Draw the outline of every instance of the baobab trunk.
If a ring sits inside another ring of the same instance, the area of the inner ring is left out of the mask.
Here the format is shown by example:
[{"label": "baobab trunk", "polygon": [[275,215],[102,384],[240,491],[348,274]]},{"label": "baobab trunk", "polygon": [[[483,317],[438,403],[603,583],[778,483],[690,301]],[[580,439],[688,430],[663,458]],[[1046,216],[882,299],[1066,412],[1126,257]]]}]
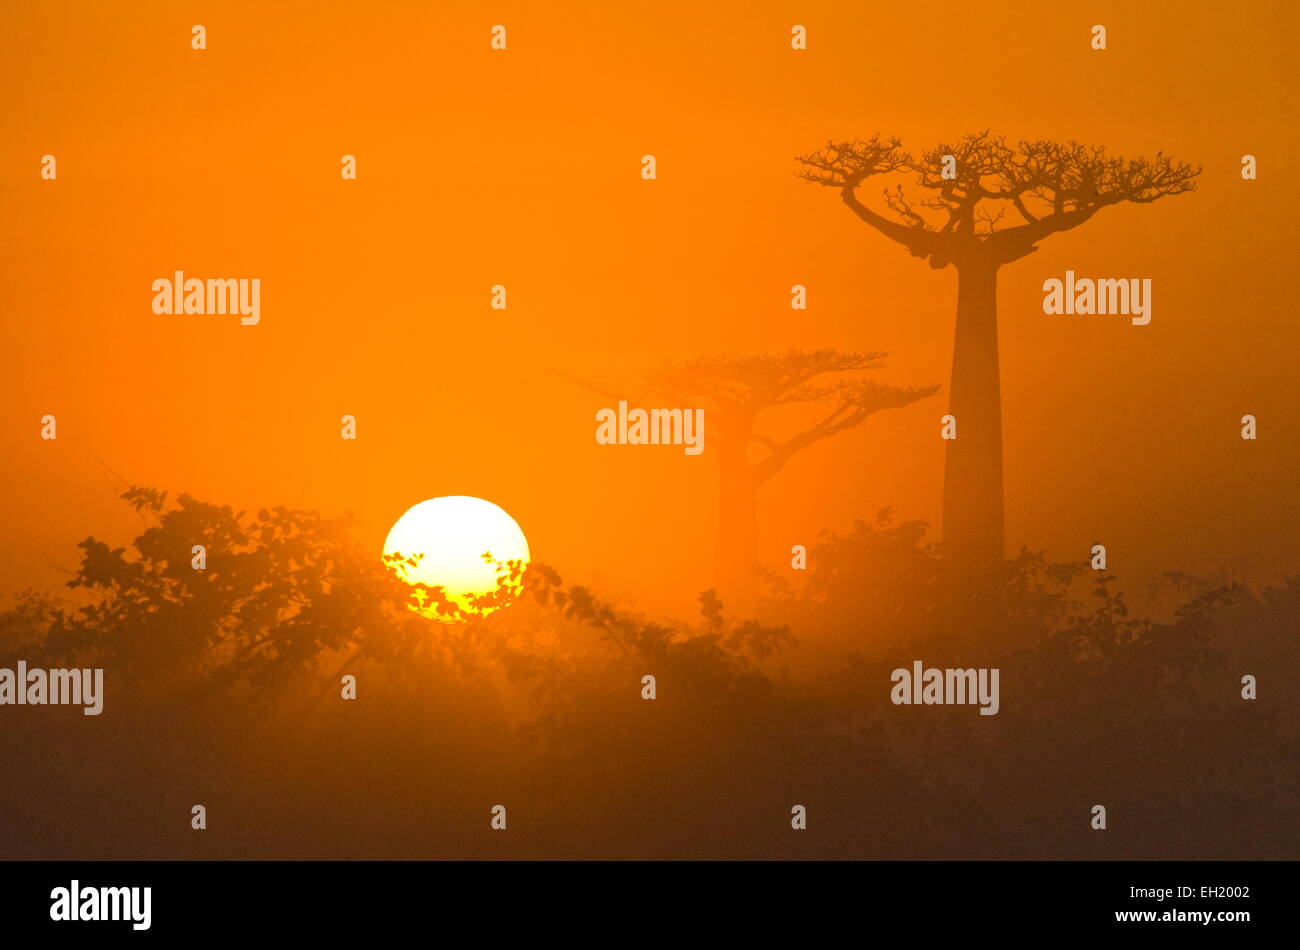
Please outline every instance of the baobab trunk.
[{"label": "baobab trunk", "polygon": [[728,615],[735,618],[737,610],[746,611],[753,606],[755,579],[752,568],[757,556],[757,486],[747,460],[746,439],[728,438],[719,442],[719,513],[715,551],[715,585]]},{"label": "baobab trunk", "polygon": [[958,299],[950,390],[950,413],[956,418],[956,438],[946,442],[943,511],[943,546],[947,560],[962,574],[987,578],[1003,558],[1003,490],[1001,417],[996,292],[997,264],[980,258],[958,264]]}]

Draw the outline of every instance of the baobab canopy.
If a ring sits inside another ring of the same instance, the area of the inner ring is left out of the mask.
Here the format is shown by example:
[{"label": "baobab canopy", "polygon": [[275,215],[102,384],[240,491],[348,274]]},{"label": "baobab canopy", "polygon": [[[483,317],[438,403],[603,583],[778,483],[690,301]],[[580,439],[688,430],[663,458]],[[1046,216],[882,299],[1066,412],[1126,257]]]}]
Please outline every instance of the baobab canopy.
[{"label": "baobab canopy", "polygon": [[[985,131],[966,135],[954,144],[940,144],[913,157],[897,138],[883,138],[877,134],[865,140],[831,141],[822,149],[799,157],[803,180],[839,189],[844,201],[862,220],[938,269],[976,255],[1000,264],[1014,261],[1032,252],[1043,237],[1081,225],[1104,207],[1124,202],[1149,203],[1161,197],[1192,191],[1200,170],[1157,151],[1155,159],[1129,159],[1107,154],[1105,147],[1068,142],[1021,141],[1014,145]],[[897,180],[882,191],[883,211],[875,211],[858,199],[857,190],[868,178],[904,175],[917,190],[909,193]]]}]

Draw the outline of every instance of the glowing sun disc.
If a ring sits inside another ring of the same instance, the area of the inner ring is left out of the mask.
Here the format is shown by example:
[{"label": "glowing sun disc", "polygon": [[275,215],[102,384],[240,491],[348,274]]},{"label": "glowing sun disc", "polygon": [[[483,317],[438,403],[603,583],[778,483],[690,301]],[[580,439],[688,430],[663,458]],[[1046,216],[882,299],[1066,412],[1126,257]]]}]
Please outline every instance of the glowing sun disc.
[{"label": "glowing sun disc", "polygon": [[[404,557],[422,555],[417,565],[398,569],[408,582],[443,587],[447,596],[463,609],[473,612],[490,613],[506,603],[483,608],[471,608],[471,598],[496,591],[498,568],[482,556],[488,552],[496,562],[521,561],[525,566],[530,558],[528,543],[520,527],[508,513],[491,502],[471,496],[440,496],[418,503],[407,510],[390,529],[384,544],[384,555],[400,554]],[[430,603],[419,612],[434,619],[447,620],[437,615],[435,604]]]}]

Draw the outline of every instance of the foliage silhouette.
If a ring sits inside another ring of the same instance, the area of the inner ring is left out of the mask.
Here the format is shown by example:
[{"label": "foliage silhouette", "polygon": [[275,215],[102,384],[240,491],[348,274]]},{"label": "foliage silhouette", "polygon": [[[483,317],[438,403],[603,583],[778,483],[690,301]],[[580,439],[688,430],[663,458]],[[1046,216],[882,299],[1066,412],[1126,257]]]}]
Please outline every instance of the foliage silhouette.
[{"label": "foliage silhouette", "polygon": [[[509,608],[444,625],[416,613],[422,596],[351,536],[350,521],[276,507],[249,518],[228,508],[135,488],[124,497],[152,521],[127,549],[87,538],[80,570],[62,599],[24,592],[0,612],[0,665],[104,666],[105,713],[92,718],[62,707],[7,707],[11,725],[0,733],[0,803],[9,819],[3,858],[830,857],[1284,857],[1295,853],[1296,755],[1295,619],[1300,615],[1300,581],[1256,591],[1239,584],[1208,583],[1167,619],[1133,616],[1110,574],[1092,576],[1024,551],[1002,571],[1008,626],[1002,638],[971,640],[960,615],[935,604],[943,567],[921,524],[881,514],[845,535],[823,535],[801,585],[772,584],[759,616],[735,617],[714,590],[702,593],[698,617],[675,621],[645,617],[542,564],[501,564],[501,590],[517,579],[523,591]],[[1002,710],[991,718],[968,706],[905,707],[889,703],[890,671],[918,659],[935,666],[995,666],[1001,670]],[[518,836],[489,833],[487,808],[505,801]],[[818,833],[791,834],[788,811],[803,803]],[[1087,829],[1091,804],[1107,804],[1114,832]],[[1240,699],[1240,673],[1261,673],[1260,699]],[[209,831],[189,830],[189,807],[208,807]],[[190,568],[192,544],[208,545],[207,571]],[[340,698],[341,674],[357,676],[358,699]],[[644,675],[656,676],[657,699],[640,698]]]}]

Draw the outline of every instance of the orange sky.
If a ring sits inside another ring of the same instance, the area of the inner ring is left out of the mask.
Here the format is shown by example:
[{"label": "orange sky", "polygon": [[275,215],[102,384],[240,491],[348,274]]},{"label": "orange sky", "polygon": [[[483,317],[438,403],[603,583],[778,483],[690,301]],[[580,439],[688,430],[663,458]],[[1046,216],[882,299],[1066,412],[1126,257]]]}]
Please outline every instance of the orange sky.
[{"label": "orange sky", "polygon": [[[629,377],[661,359],[815,346],[893,350],[888,382],[948,384],[956,274],[933,271],[854,220],[831,191],[797,181],[795,156],[834,138],[896,133],[915,150],[983,127],[1012,138],[1078,138],[1129,156],[1163,151],[1205,166],[1196,194],[1109,209],[999,274],[1008,541],[1079,559],[1100,539],[1121,577],[1252,556],[1263,570],[1297,570],[1295,314],[1297,79],[1289,47],[1300,17],[1291,3],[1004,3],[976,15],[967,4],[765,3],[131,4],[19,2],[0,10],[0,165],[2,334],[0,352],[1,591],[61,583],[88,533],[125,545],[140,526],[91,450],[127,480],[247,508],[298,503],[332,513],[354,510],[375,550],[404,508],[433,495],[474,494],[503,506],[526,531],[535,557],[653,605],[685,609],[710,581],[715,473],[709,453],[597,446],[593,413],[607,402],[551,372]],[[811,448],[764,489],[761,525],[767,559],[884,507],[939,522],[942,395]],[[1070,268],[1085,276],[1152,278],[1153,322],[1042,315],[1042,281]],[[192,276],[262,278],[262,321],[152,314],[150,282],[178,268]],[[788,307],[793,283],[810,288],[806,314]],[[808,26],[809,50],[789,50],[791,24]],[[1259,441],[1240,440],[1238,418],[1259,417]],[[1259,181],[1240,180],[1240,157],[1258,155]],[[340,155],[357,155],[359,180],[340,180]],[[488,49],[494,23],[508,26],[509,50]],[[1089,49],[1092,24],[1108,26],[1109,50]],[[508,286],[509,310],[488,309],[494,283]],[[359,440],[339,439],[342,414],[358,416]],[[38,438],[43,414],[58,416],[59,440]],[[642,154],[658,156],[658,181],[640,180]],[[58,181],[40,180],[40,156],[57,156]],[[190,49],[192,24],[207,26],[208,50]]]}]

